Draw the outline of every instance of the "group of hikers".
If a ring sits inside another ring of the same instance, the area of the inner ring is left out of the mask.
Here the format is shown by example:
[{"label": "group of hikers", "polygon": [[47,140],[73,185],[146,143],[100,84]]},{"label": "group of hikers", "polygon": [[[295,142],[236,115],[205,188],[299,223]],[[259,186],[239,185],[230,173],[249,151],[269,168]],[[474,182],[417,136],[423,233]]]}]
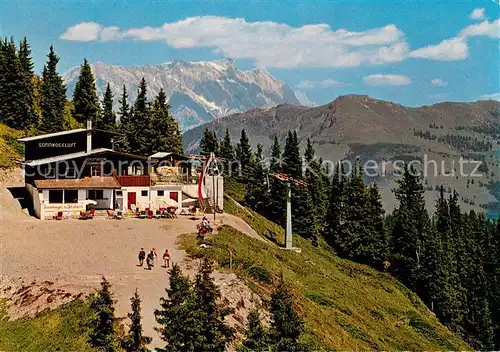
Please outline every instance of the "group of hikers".
[{"label": "group of hikers", "polygon": [[[142,246],[138,254],[139,264],[139,266],[143,266],[145,259],[146,261],[147,269],[150,270],[153,268],[156,263],[157,257],[157,252],[155,248],[152,248],[146,255],[146,252]],[[163,267],[166,268],[170,267],[170,260],[171,258],[168,249],[166,249],[162,256],[164,263]]]}]

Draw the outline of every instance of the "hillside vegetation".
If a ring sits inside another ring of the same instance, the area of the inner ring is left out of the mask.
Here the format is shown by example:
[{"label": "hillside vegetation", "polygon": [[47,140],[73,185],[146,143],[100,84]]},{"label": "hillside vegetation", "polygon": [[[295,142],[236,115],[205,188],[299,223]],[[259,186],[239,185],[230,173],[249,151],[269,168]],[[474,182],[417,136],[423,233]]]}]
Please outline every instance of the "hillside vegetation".
[{"label": "hillside vegetation", "polygon": [[25,318],[12,321],[9,321],[0,307],[0,351],[58,351],[85,352],[93,350],[86,342],[86,337],[83,333],[83,329],[80,325],[85,319],[88,313],[88,305],[82,300],[78,299],[63,305],[54,310],[46,311],[33,318]]},{"label": "hillside vegetation", "polygon": [[22,137],[22,132],[18,130],[8,127],[5,125],[0,123],[0,168],[6,168],[14,166],[22,158],[23,148],[22,143],[18,142],[17,139]]},{"label": "hillside vegetation", "polygon": [[[296,307],[305,321],[306,331],[304,338],[312,347],[333,350],[462,350],[470,348],[440,323],[415,294],[389,275],[338,257],[321,242],[319,248],[313,247],[310,242],[299,237],[294,237],[294,245],[301,248],[302,253],[290,252],[248,237],[229,227],[222,227],[217,235],[207,239],[209,247],[204,249],[197,247],[194,236],[186,235],[182,241],[182,245],[192,257],[209,257],[217,261],[222,268],[235,271],[253,290],[265,299],[269,299],[270,294],[282,276],[293,289]],[[270,232],[277,232],[279,243],[283,236],[283,230],[254,212],[241,208],[230,199],[226,199],[227,211],[244,218],[260,235],[266,235]]]}]

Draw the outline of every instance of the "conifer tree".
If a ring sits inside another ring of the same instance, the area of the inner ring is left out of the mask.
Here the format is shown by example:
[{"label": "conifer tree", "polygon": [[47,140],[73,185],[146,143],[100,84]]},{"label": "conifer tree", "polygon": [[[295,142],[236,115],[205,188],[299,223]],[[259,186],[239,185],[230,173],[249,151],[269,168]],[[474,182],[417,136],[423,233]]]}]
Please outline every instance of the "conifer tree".
[{"label": "conifer tree", "polygon": [[117,116],[119,119],[118,124],[118,128],[121,134],[123,134],[125,137],[120,143],[119,149],[125,152],[130,152],[130,141],[133,137],[132,136],[132,127],[131,109],[128,100],[129,95],[128,95],[125,84],[124,86],[123,84],[122,93],[118,102],[119,106]]},{"label": "conifer tree", "polygon": [[226,127],[225,135],[223,139],[220,144],[220,156],[228,160],[228,161],[232,161],[234,158],[234,149],[231,142],[231,138],[228,127],[227,129]]},{"label": "conifer tree", "polygon": [[19,61],[21,69],[21,76],[19,82],[19,90],[21,109],[19,128],[26,129],[37,126],[37,117],[34,111],[34,81],[33,64],[31,56],[31,49],[26,37],[24,37],[19,46]]},{"label": "conifer tree", "polygon": [[135,294],[131,298],[131,306],[132,312],[127,315],[131,322],[128,334],[124,339],[121,344],[126,352],[150,352],[146,345],[152,342],[152,338],[143,335],[141,310],[141,301],[136,288]]},{"label": "conifer tree", "polygon": [[249,174],[254,166],[254,157],[250,143],[246,132],[243,128],[240,135],[240,139],[236,149],[236,158],[240,165],[240,171],[241,175],[240,179],[245,182],[248,181]]},{"label": "conifer tree", "polygon": [[283,172],[294,178],[302,178],[302,160],[300,154],[300,150],[296,131],[288,131],[287,139],[286,140],[283,155]]},{"label": "conifer tree", "polygon": [[153,147],[153,151],[166,151],[179,154],[183,154],[183,148],[182,139],[177,122],[174,118],[169,115],[169,111],[170,107],[166,100],[166,94],[161,88],[153,104],[152,115],[152,122],[154,134],[152,137],[154,142]]},{"label": "conifer tree", "polygon": [[129,142],[131,151],[143,155],[149,155],[153,153],[154,126],[152,125],[151,110],[150,104],[147,99],[147,83],[143,77],[139,85],[137,97],[133,107],[133,113],[129,130],[130,138]]},{"label": "conifer tree", "polygon": [[312,205],[314,210],[313,214],[315,218],[315,235],[321,231],[323,227],[325,219],[328,199],[327,194],[326,187],[322,173],[321,164],[316,159],[315,152],[312,146],[310,139],[307,140],[307,146],[304,155],[304,159],[306,167],[305,170],[305,179],[307,183],[307,190],[310,195]]},{"label": "conifer tree", "polygon": [[245,339],[242,343],[241,348],[237,349],[241,352],[262,352],[269,351],[270,347],[270,343],[268,333],[265,328],[262,324],[261,319],[258,308],[253,308],[248,312],[247,322],[245,332]]},{"label": "conifer tree", "polygon": [[260,214],[263,214],[268,205],[266,172],[263,157],[263,146],[259,143],[257,146],[257,152],[255,156],[256,157],[254,167],[249,172],[249,174],[245,199],[245,203]]},{"label": "conifer tree", "polygon": [[344,210],[343,206],[345,193],[345,173],[342,162],[341,164],[340,161],[335,169],[330,188],[328,204],[328,210],[325,222],[325,227],[324,236],[327,243],[334,248],[338,248],[340,245],[340,229],[344,216],[343,212]]},{"label": "conifer tree", "polygon": [[219,153],[219,144],[216,133],[212,131],[207,128],[205,128],[205,129],[199,144],[199,148],[201,153],[206,155],[212,152],[216,154],[217,156]]},{"label": "conifer tree", "polygon": [[108,82],[106,89],[103,99],[102,104],[102,123],[101,128],[110,131],[114,131],[116,128],[116,116],[113,110],[113,95],[109,84]]},{"label": "conifer tree", "polygon": [[2,47],[2,66],[0,69],[1,84],[0,89],[0,121],[11,127],[20,129],[24,127],[26,119],[24,115],[25,111],[25,100],[26,90],[23,84],[24,80],[23,68],[21,64],[16,45],[12,37],[9,42],[5,37]]},{"label": "conifer tree", "polygon": [[285,351],[289,352],[306,351],[305,347],[299,340],[304,328],[303,322],[294,309],[291,294],[287,286],[282,282],[273,294],[270,303],[270,310],[272,314],[271,333],[273,343],[275,351]]},{"label": "conifer tree", "polygon": [[[271,176],[269,178],[269,205],[265,212],[265,216],[271,220],[279,224],[284,224],[286,213],[286,185],[281,181]],[[275,135],[273,141],[271,152],[270,173],[278,173],[282,172],[282,161],[281,150],[277,135]]]},{"label": "conifer tree", "polygon": [[73,116],[76,121],[80,123],[84,123],[88,120],[91,120],[94,126],[98,128],[103,128],[100,111],[100,106],[96,91],[95,82],[93,74],[90,65],[85,58],[84,61],[80,68],[80,73],[73,92],[73,103],[74,107]]},{"label": "conifer tree", "polygon": [[378,186],[374,183],[368,190],[367,216],[365,220],[368,236],[368,240],[370,244],[368,264],[379,269],[383,269],[384,263],[388,258],[389,250],[389,239],[384,224],[384,213],[380,192]]},{"label": "conifer tree", "polygon": [[195,346],[202,329],[201,322],[195,300],[191,283],[188,277],[182,275],[179,265],[175,264],[169,271],[170,277],[169,289],[166,289],[167,296],[160,299],[161,309],[155,310],[154,313],[156,320],[160,327],[155,330],[159,332],[162,340],[166,343],[165,348],[159,348],[156,350],[165,352],[169,351],[184,352],[188,352],[196,351]]},{"label": "conifer tree", "polygon": [[60,131],[63,125],[63,118],[66,101],[66,89],[62,79],[57,72],[57,66],[59,59],[55,53],[53,47],[51,46],[48,56],[48,60],[43,70],[42,78],[42,82],[40,90],[40,105],[42,117],[41,129],[47,132],[53,132]]},{"label": "conifer tree", "polygon": [[111,286],[109,282],[102,276],[101,289],[95,294],[91,295],[90,300],[90,308],[91,314],[89,320],[86,324],[88,331],[88,338],[91,345],[97,349],[107,352],[112,352],[117,351],[115,323],[114,308],[115,301],[113,299],[113,295],[110,290]]},{"label": "conifer tree", "polygon": [[428,230],[429,220],[425,205],[424,194],[425,190],[415,170],[406,165],[401,179],[397,180],[398,186],[395,192],[395,196],[399,203],[399,207],[393,212],[394,220],[394,225],[391,236],[392,244],[392,254],[391,269],[395,276],[404,282],[409,288],[418,293],[422,277],[422,265],[421,261],[423,249],[422,240]]},{"label": "conifer tree", "polygon": [[205,258],[196,276],[194,286],[194,293],[197,311],[201,325],[201,333],[196,338],[194,342],[195,346],[195,351],[225,351],[227,344],[233,340],[234,336],[234,331],[223,319],[232,311],[223,302],[219,303],[220,293],[211,276],[213,271],[211,262]]}]

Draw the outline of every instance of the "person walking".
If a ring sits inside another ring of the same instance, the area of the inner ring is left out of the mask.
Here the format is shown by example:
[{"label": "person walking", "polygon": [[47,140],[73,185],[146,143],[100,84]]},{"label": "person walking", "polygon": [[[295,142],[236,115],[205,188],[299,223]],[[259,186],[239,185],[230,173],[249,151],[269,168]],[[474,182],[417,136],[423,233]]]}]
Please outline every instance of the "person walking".
[{"label": "person walking", "polygon": [[150,251],[147,255],[146,261],[147,265],[147,269],[150,270],[154,267],[154,255],[153,251]]},{"label": "person walking", "polygon": [[155,248],[152,248],[151,252],[153,253],[153,259],[155,264],[157,264],[157,252]]},{"label": "person walking", "polygon": [[145,259],[146,258],[146,254],[144,250],[145,249],[141,247],[141,248],[138,254],[139,263],[140,264],[138,265],[142,267]]},{"label": "person walking", "polygon": [[169,249],[166,249],[163,255],[164,265],[165,268],[170,267],[170,254],[168,250]]}]

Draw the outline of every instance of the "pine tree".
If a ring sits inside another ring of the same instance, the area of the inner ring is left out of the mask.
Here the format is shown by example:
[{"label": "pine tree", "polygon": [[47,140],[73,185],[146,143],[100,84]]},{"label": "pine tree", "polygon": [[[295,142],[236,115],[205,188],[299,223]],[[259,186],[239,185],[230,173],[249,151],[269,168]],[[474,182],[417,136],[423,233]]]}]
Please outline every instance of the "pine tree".
[{"label": "pine tree", "polygon": [[154,142],[153,147],[153,151],[166,151],[179,154],[183,154],[182,136],[181,137],[178,125],[174,118],[169,115],[169,106],[166,100],[166,96],[164,91],[161,88],[153,104],[152,115],[152,123],[154,127],[154,136],[152,136]]},{"label": "pine tree", "polygon": [[315,223],[315,229],[314,234],[317,235],[322,231],[326,215],[328,196],[327,188],[322,173],[321,164],[316,159],[315,152],[312,146],[310,139],[307,140],[307,146],[304,155],[304,159],[306,167],[305,170],[305,179],[307,183],[307,190],[310,195],[311,200],[314,211],[313,212]]},{"label": "pine tree", "polygon": [[328,210],[325,222],[325,230],[323,235],[327,243],[334,248],[338,248],[340,245],[340,229],[342,224],[342,220],[345,216],[343,212],[344,210],[343,206],[345,193],[345,172],[342,163],[339,163],[335,169],[330,188],[328,204]]},{"label": "pine tree", "polygon": [[294,309],[291,295],[287,286],[282,282],[273,294],[270,303],[270,310],[272,314],[271,331],[271,335],[274,347],[276,351],[285,351],[289,352],[306,351],[306,348],[299,340],[304,328],[303,322]]},{"label": "pine tree", "polygon": [[231,138],[228,127],[226,130],[224,138],[221,142],[220,145],[220,156],[228,160],[228,161],[232,161],[234,158],[234,149],[231,142]]},{"label": "pine tree", "polygon": [[88,120],[91,120],[94,126],[98,128],[104,128],[103,123],[101,118],[99,101],[97,96],[94,77],[90,65],[85,58],[84,61],[80,68],[80,72],[78,80],[75,85],[73,96],[74,111],[73,116],[76,121],[80,123],[84,123]]},{"label": "pine tree", "polygon": [[248,312],[247,322],[245,332],[245,339],[242,343],[241,348],[237,349],[241,352],[262,352],[269,351],[270,347],[270,343],[268,333],[262,324],[261,319],[258,308],[253,308]]},{"label": "pine tree", "polygon": [[[284,224],[286,213],[286,185],[281,181],[271,176],[269,179],[269,205],[264,214],[269,219],[279,224]],[[270,173],[278,173],[282,172],[281,150],[277,135],[275,134],[271,151]]]},{"label": "pine tree", "polygon": [[263,148],[260,142],[257,146],[257,152],[255,156],[256,158],[254,166],[249,172],[245,202],[247,205],[259,213],[263,214],[268,205],[267,186],[266,172],[263,157]]},{"label": "pine tree", "polygon": [[216,133],[212,131],[207,128],[205,128],[204,132],[200,141],[199,146],[200,152],[205,155],[207,155],[212,152],[216,154],[217,156],[219,153],[219,144]]},{"label": "pine tree", "polygon": [[19,57],[16,45],[12,37],[8,42],[6,38],[3,43],[1,68],[0,74],[2,86],[0,88],[0,121],[11,127],[20,129],[24,127],[25,118],[24,114],[25,110],[25,104],[24,97],[26,93],[23,84],[24,80],[23,69]]},{"label": "pine tree", "polygon": [[153,153],[153,145],[154,127],[151,122],[152,121],[150,104],[147,99],[147,83],[143,77],[139,85],[137,97],[133,107],[133,113],[129,130],[130,136],[129,144],[132,152],[144,155],[149,155]]},{"label": "pine tree", "polygon": [[38,122],[37,117],[34,111],[34,78],[33,67],[34,67],[31,56],[31,49],[26,37],[24,37],[19,46],[19,61],[21,69],[21,76],[19,82],[20,107],[22,111],[19,120],[19,128],[26,129],[36,127]]},{"label": "pine tree", "polygon": [[178,265],[174,263],[173,268],[169,270],[170,280],[169,288],[165,290],[168,296],[160,299],[161,309],[155,310],[154,314],[157,322],[161,328],[156,328],[162,339],[166,344],[164,348],[158,348],[157,351],[170,352],[191,352],[196,351],[195,346],[202,329],[201,322],[195,300],[191,283],[188,277],[182,275],[182,273]]},{"label": "pine tree", "polygon": [[392,252],[391,271],[412,290],[419,293],[422,276],[422,265],[421,260],[423,249],[422,240],[428,230],[429,220],[425,205],[424,194],[425,190],[415,170],[406,165],[402,179],[398,180],[398,188],[395,192],[396,199],[399,201],[399,207],[393,212],[394,220],[394,225],[391,236],[392,244]]},{"label": "pine tree", "polygon": [[105,130],[112,131],[116,130],[116,116],[113,110],[113,96],[110,85],[108,82],[106,89],[103,99],[102,104],[102,114],[101,112],[102,120],[102,124],[100,127]]},{"label": "pine tree", "polygon": [[91,345],[96,348],[106,352],[112,352],[117,351],[115,323],[114,308],[115,301],[113,299],[113,295],[110,290],[111,286],[109,282],[102,276],[101,289],[95,294],[91,295],[90,300],[90,307],[91,315],[86,325],[88,329],[88,338]]},{"label": "pine tree", "polygon": [[194,287],[195,300],[202,327],[201,332],[195,339],[195,351],[225,351],[227,344],[233,340],[234,336],[234,331],[223,319],[232,311],[223,302],[219,303],[220,293],[213,280],[212,276],[212,265],[208,259],[205,258],[196,276]]},{"label": "pine tree", "polygon": [[364,222],[367,229],[369,248],[368,252],[369,252],[368,264],[379,269],[384,269],[384,262],[388,259],[389,249],[389,241],[384,224],[384,213],[380,192],[377,185],[373,184],[368,190],[367,216]]},{"label": "pine tree", "polygon": [[236,158],[240,165],[240,172],[241,174],[240,179],[245,182],[248,181],[249,174],[254,166],[254,157],[250,143],[246,131],[242,129],[239,142],[237,146],[236,153]]},{"label": "pine tree", "polygon": [[128,100],[129,95],[128,95],[125,84],[123,86],[122,93],[119,100],[119,107],[118,114],[119,122],[118,129],[125,137],[121,142],[119,147],[122,151],[126,152],[130,152],[130,141],[133,137],[132,136],[133,131],[132,126],[130,107]]},{"label": "pine tree", "polygon": [[60,131],[63,125],[63,118],[66,101],[66,89],[62,79],[57,72],[57,66],[59,59],[56,55],[52,46],[51,46],[48,56],[48,60],[43,70],[41,87],[40,92],[40,104],[42,115],[41,129],[47,132],[53,132]]},{"label": "pine tree", "polygon": [[302,178],[302,160],[300,154],[300,150],[296,131],[288,131],[288,135],[285,144],[283,155],[283,172],[294,178]]},{"label": "pine tree", "polygon": [[135,294],[131,298],[131,306],[132,312],[127,315],[131,322],[128,335],[124,339],[121,344],[125,351],[130,352],[150,352],[146,345],[152,342],[152,338],[143,335],[141,311],[141,301],[136,288]]}]

